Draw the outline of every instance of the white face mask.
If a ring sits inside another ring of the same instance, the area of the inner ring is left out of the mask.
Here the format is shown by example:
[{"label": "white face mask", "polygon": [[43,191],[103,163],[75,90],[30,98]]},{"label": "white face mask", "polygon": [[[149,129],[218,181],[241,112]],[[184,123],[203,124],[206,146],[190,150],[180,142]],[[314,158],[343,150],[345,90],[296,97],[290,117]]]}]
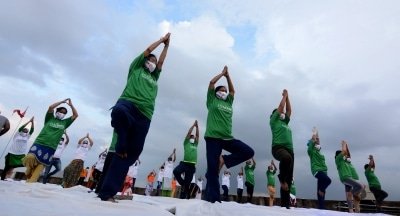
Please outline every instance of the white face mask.
[{"label": "white face mask", "polygon": [[155,69],[156,67],[156,64],[148,60],[145,62],[146,69],[147,68],[148,69],[151,74]]},{"label": "white face mask", "polygon": [[320,148],[322,147],[318,144],[319,145],[315,145],[315,148],[318,150],[322,149]]},{"label": "white face mask", "polygon": [[193,144],[195,141],[195,139],[194,138],[190,138],[189,141],[191,141],[189,142]]},{"label": "white face mask", "polygon": [[280,119],[283,120],[286,118],[285,114],[283,113],[280,114]]},{"label": "white face mask", "polygon": [[223,100],[227,100],[226,99],[228,95],[228,93],[223,91],[220,91],[216,92],[217,99],[218,98]]},{"label": "white face mask", "polygon": [[345,161],[349,162],[350,163],[351,162],[351,158],[347,157],[344,156]]},{"label": "white face mask", "polygon": [[20,135],[23,137],[25,137],[29,134],[25,132],[24,132],[20,132]]},{"label": "white face mask", "polygon": [[57,119],[62,120],[65,116],[65,114],[60,112],[56,112],[55,116],[56,116]]},{"label": "white face mask", "polygon": [[84,148],[87,148],[88,146],[88,144],[87,143],[83,143],[81,146]]}]

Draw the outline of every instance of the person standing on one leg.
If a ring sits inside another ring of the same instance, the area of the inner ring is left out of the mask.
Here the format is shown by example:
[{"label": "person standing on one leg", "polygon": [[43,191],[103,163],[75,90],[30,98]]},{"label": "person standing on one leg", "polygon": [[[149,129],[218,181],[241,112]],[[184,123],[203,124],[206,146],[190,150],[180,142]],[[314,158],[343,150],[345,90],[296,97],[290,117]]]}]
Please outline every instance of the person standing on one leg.
[{"label": "person standing on one leg", "polygon": [[275,176],[277,169],[275,165],[273,160],[271,160],[271,164],[268,167],[267,172],[266,170],[267,182],[267,189],[269,196],[269,206],[271,206],[272,207],[274,202],[276,190],[275,187]]},{"label": "person standing on one leg", "polygon": [[137,159],[134,164],[130,166],[128,171],[127,176],[131,177],[132,178],[132,182],[131,189],[132,193],[134,193],[135,189],[134,190],[137,175],[138,173],[138,169],[141,163],[139,159]]},{"label": "person standing on one leg", "polygon": [[104,150],[104,151],[100,153],[98,157],[98,161],[95,164],[95,166],[92,174],[93,178],[93,183],[90,188],[92,192],[97,187],[97,183],[98,183],[101,177],[105,162],[108,152],[107,154],[107,149]]},{"label": "person standing on one leg", "polygon": [[[79,140],[77,148],[75,152],[75,156],[74,158],[67,167],[65,167],[63,175],[63,181],[62,186],[65,188],[69,188],[74,186],[77,185],[80,175],[81,171],[84,167],[84,161],[89,151],[92,147],[93,145],[93,141],[91,137],[90,138],[89,133],[87,133],[87,135]],[[92,173],[92,177],[94,172],[95,168]]]},{"label": "person standing on one leg", "polygon": [[237,176],[237,201],[238,203],[242,203],[242,197],[244,184],[243,173],[243,167],[241,167],[241,169]]},{"label": "person standing on one leg", "polygon": [[[26,168],[25,174],[27,178],[26,182],[31,183],[37,181],[45,166],[49,165],[53,155],[57,147],[64,132],[74,121],[78,116],[78,114],[70,99],[69,98],[62,101],[50,105],[48,109],[45,117],[44,126],[36,139],[30,149],[28,153],[23,159],[23,164]],[[64,118],[67,113],[67,109],[64,107],[57,107],[64,103],[68,104],[72,111],[72,116],[68,118],[64,119]],[[56,111],[54,114],[54,110]]]},{"label": "person standing on one leg", "polygon": [[[220,201],[219,172],[224,163],[228,169],[229,168],[235,166],[249,159],[254,156],[254,150],[250,147],[241,141],[236,139],[232,135],[232,120],[233,110],[232,108],[235,92],[227,66],[225,66],[222,72],[213,78],[209,83],[206,102],[208,111],[206,131],[205,134],[207,162],[207,170],[206,177],[207,179],[205,200],[212,203]],[[227,92],[227,88],[223,86],[214,87],[218,80],[224,76],[228,83],[229,93]],[[221,155],[223,149],[231,153],[230,155]]]},{"label": "person standing on one leg", "polygon": [[245,170],[246,180],[245,184],[247,191],[247,201],[248,203],[252,203],[253,193],[255,185],[254,176],[254,171],[256,167],[256,163],[253,157],[251,160],[246,161],[246,164],[244,170]]},{"label": "person standing on one leg", "polygon": [[342,146],[342,150],[340,150],[336,151],[335,156],[335,162],[341,182],[345,185],[346,191],[346,197],[348,205],[349,211],[351,213],[353,213],[353,198],[350,194],[350,197],[347,192],[351,190],[351,194],[355,196],[359,196],[363,188],[363,185],[358,181],[353,178],[353,174],[350,166],[348,161],[350,157],[348,149],[347,144],[344,140],[341,144]]},{"label": "person standing on one leg", "polygon": [[[1,180],[5,180],[6,177],[8,173],[11,173],[13,169],[19,167],[23,167],[22,160],[24,158],[28,148],[28,141],[34,131],[34,117],[32,117],[29,121],[24,124],[19,128],[18,132],[14,135],[13,140],[8,153],[5,157],[5,166],[1,175]],[[29,131],[27,127],[29,123],[30,125],[30,129]]]},{"label": "person standing on one leg", "polygon": [[[180,163],[173,171],[173,173],[176,179],[181,186],[181,192],[179,197],[182,199],[190,199],[189,193],[190,195],[189,186],[196,170],[197,156],[197,150],[199,139],[199,131],[197,119],[190,128],[185,138],[183,143],[184,147],[184,159]],[[196,135],[192,134],[194,128],[196,128]],[[181,177],[182,174],[184,174],[184,178]]]},{"label": "person standing on one leg", "polygon": [[317,178],[317,188],[318,208],[321,209],[325,209],[325,199],[326,189],[331,183],[331,179],[328,177],[327,172],[327,167],[324,156],[321,152],[321,147],[318,132],[315,127],[313,130],[313,134],[311,140],[308,141],[308,150],[307,148],[308,155],[310,159],[311,168],[311,172],[314,177]]},{"label": "person standing on one leg", "polygon": [[371,191],[374,195],[376,202],[377,213],[378,212],[382,212],[382,203],[384,199],[388,196],[388,193],[381,189],[381,185],[379,181],[379,180],[375,174],[375,163],[374,159],[372,155],[369,155],[369,163],[364,166],[365,171],[365,175],[366,177]]},{"label": "person standing on one leg", "polygon": [[279,168],[280,173],[279,173],[278,177],[281,185],[280,189],[281,199],[281,207],[286,207],[288,210],[290,207],[290,195],[289,191],[293,176],[294,160],[294,155],[292,137],[292,132],[288,124],[290,120],[292,110],[291,105],[288,94],[288,92],[285,88],[282,93],[282,98],[278,108],[273,111],[270,117],[270,125],[272,133],[272,154],[276,160],[280,161]]},{"label": "person standing on one leg", "polygon": [[[65,139],[62,136],[56,150],[50,162],[50,165],[46,166],[44,175],[43,176],[43,184],[46,184],[49,178],[53,175],[60,171],[62,166],[61,164],[61,160],[60,159],[62,154],[67,146],[69,142],[69,138],[67,133],[68,132],[64,131]],[[52,172],[50,172],[53,165],[55,167],[55,171],[54,169]]]},{"label": "person standing on one leg", "polygon": [[[160,76],[163,64],[167,54],[170,40],[170,33],[167,33],[166,35],[152,44],[141,54],[130,65],[127,83],[125,88],[120,98],[112,110],[111,117],[111,123],[118,138],[115,148],[116,152],[111,162],[108,172],[106,173],[102,187],[99,192],[99,197],[104,201],[110,201],[115,202],[113,197],[119,190],[124,181],[127,172],[129,168],[139,157],[143,149],[144,144],[150,125],[154,109],[158,88],[157,82]],[[161,53],[158,62],[155,55],[150,53],[156,48],[164,42],[164,48]]]},{"label": "person standing on one leg", "polygon": [[230,182],[230,178],[231,174],[229,170],[225,170],[224,175],[222,177],[222,182],[223,196],[223,200],[225,201],[229,201],[229,196],[228,198],[229,192]]},{"label": "person standing on one leg", "polygon": [[104,180],[105,177],[107,173],[111,163],[111,161],[115,154],[115,147],[118,137],[118,136],[115,132],[115,130],[114,129],[111,143],[107,153],[106,159],[105,159],[102,173],[96,186],[95,193],[98,194],[103,184]]}]

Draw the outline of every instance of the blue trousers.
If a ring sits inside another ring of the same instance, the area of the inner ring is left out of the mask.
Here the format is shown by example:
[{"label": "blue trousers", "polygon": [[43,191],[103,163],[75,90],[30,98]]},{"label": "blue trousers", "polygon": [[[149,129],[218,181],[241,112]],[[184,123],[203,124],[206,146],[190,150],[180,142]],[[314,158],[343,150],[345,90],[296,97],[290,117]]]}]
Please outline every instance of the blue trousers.
[{"label": "blue trousers", "polygon": [[[124,100],[118,100],[111,113],[111,124],[118,136],[116,147],[116,153],[112,155],[112,159],[108,171],[105,175],[103,184],[99,192],[99,197],[103,200],[107,200],[115,195],[120,190],[130,166],[137,160],[143,149],[144,143],[150,126],[151,120],[142,114],[132,102]],[[127,157],[122,158],[120,154],[127,153]]]},{"label": "blue trousers", "polygon": [[[173,173],[175,177],[178,182],[182,187],[180,195],[181,200],[182,199],[189,199],[190,197],[189,198],[190,193],[189,188],[191,182],[194,174],[196,170],[195,165],[195,164],[182,161],[181,161],[179,165],[173,170]],[[184,173],[184,178],[181,177],[181,174]]]},{"label": "blue trousers", "polygon": [[205,193],[205,200],[213,203],[221,201],[220,196],[219,171],[219,158],[221,154],[223,149],[231,153],[230,155],[223,155],[223,157],[226,167],[229,168],[237,165],[253,157],[254,155],[254,150],[250,147],[241,141],[236,139],[228,140],[213,138],[205,137],[206,145],[207,167],[206,177],[207,181]]},{"label": "blue trousers", "polygon": [[[60,158],[52,158],[49,165],[47,167],[46,165],[45,172],[43,178],[43,183],[46,184],[48,180],[51,176],[55,174],[59,171],[61,170],[61,162]],[[51,172],[50,171],[52,167],[53,165],[55,168],[56,169]]]}]

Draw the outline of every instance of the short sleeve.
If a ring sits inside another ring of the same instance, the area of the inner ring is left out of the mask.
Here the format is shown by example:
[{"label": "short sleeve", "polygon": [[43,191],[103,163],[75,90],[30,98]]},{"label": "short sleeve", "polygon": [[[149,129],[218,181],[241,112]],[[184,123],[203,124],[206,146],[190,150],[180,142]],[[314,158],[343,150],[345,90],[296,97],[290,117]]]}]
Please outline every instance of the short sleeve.
[{"label": "short sleeve", "polygon": [[130,77],[132,73],[132,72],[141,67],[143,67],[143,65],[145,61],[144,53],[142,53],[134,59],[131,64],[129,70],[128,77]]},{"label": "short sleeve", "polygon": [[209,108],[209,107],[212,103],[215,98],[215,91],[216,90],[212,89],[209,88],[207,92],[207,100],[206,105],[207,103],[207,108]]}]

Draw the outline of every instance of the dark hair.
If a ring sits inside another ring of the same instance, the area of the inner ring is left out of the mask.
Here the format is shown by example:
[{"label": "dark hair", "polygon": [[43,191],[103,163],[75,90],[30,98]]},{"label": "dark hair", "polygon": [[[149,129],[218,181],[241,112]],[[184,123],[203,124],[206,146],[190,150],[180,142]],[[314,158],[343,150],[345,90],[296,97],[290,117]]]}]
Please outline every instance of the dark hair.
[{"label": "dark hair", "polygon": [[148,60],[152,57],[156,58],[157,61],[157,57],[153,54],[150,53],[146,58],[146,60]]},{"label": "dark hair", "polygon": [[68,111],[65,107],[58,107],[56,110],[56,112],[61,112],[59,111],[64,110],[66,115]]},{"label": "dark hair", "polygon": [[226,86],[221,85],[219,87],[218,85],[215,89],[215,92],[217,92],[222,88]]},{"label": "dark hair", "polygon": [[364,169],[367,169],[369,166],[369,164],[365,164],[364,167]]},{"label": "dark hair", "polygon": [[341,153],[343,152],[341,150],[337,150],[335,154],[335,158]]}]

